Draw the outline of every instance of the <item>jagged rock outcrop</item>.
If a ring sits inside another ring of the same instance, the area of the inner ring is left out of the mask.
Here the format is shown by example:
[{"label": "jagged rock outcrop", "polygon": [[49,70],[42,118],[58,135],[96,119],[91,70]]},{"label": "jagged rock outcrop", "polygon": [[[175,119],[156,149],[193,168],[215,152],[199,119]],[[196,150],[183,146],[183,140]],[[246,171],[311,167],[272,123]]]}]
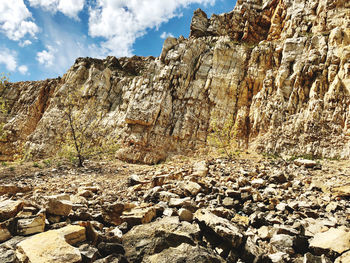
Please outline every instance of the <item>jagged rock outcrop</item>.
[{"label": "jagged rock outcrop", "polygon": [[222,125],[228,120],[233,120],[234,133],[241,147],[251,147],[262,152],[282,153],[292,155],[308,154],[333,158],[337,157],[346,158],[350,156],[349,140],[350,36],[350,2],[343,0],[252,0],[239,2],[231,13],[220,15],[213,15],[210,19],[200,10],[195,11],[189,38],[167,38],[159,58],[107,58],[103,60],[80,58],[61,79],[38,82],[25,82],[13,84],[6,94],[11,102],[11,118],[5,128],[9,131],[8,140],[1,143],[2,158],[18,153],[23,148],[34,156],[45,156],[55,152],[58,135],[67,132],[62,124],[62,111],[57,104],[57,97],[65,96],[68,89],[80,89],[88,107],[91,99],[98,99],[100,103],[98,111],[107,111],[103,124],[106,137],[119,137],[122,145],[117,157],[136,162],[155,163],[166,158],[169,153],[190,151],[206,145],[211,123],[215,121]]}]

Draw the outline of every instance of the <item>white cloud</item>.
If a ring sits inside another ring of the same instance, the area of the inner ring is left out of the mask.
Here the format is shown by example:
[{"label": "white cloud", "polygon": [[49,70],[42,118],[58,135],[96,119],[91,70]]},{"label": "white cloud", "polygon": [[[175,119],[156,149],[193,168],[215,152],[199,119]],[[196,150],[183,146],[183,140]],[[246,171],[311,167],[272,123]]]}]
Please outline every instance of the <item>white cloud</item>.
[{"label": "white cloud", "polygon": [[169,37],[173,37],[175,36],[171,33],[163,32],[160,36],[160,38],[165,39]]},{"label": "white cloud", "polygon": [[22,47],[28,46],[32,44],[33,43],[29,40],[25,40],[25,41],[19,43],[19,46]]},{"label": "white cloud", "polygon": [[32,15],[27,8],[23,1],[24,0],[13,0],[9,1],[2,1],[0,5],[0,31],[4,33],[9,39],[17,41],[24,37],[24,36],[28,34],[34,37],[39,30],[37,26],[32,20]]},{"label": "white cloud", "polygon": [[53,13],[60,12],[69,17],[76,19],[78,19],[78,13],[84,8],[85,0],[33,0],[29,0],[29,4],[34,7],[40,7],[46,10],[53,12]]},{"label": "white cloud", "polygon": [[47,67],[51,67],[54,63],[55,57],[55,55],[57,51],[58,50],[49,45],[47,46],[47,50],[43,50],[43,51],[37,53],[37,57],[36,58],[39,63]]},{"label": "white cloud", "polygon": [[147,29],[154,28],[158,28],[163,23],[176,16],[181,16],[179,9],[194,3],[201,4],[214,4],[216,0],[97,0],[96,6],[90,7],[89,30],[89,34],[93,37],[103,37],[107,39],[101,45],[105,52],[110,53],[116,56],[128,56],[132,54],[132,46],[136,39],[145,34]]},{"label": "white cloud", "polygon": [[16,54],[15,52],[10,50],[6,48],[1,48],[0,51],[0,64],[4,64],[5,65],[7,70],[10,71],[15,71],[17,67]]},{"label": "white cloud", "polygon": [[18,67],[19,72],[23,75],[26,75],[28,71],[28,67],[25,65],[20,65],[22,66]]}]

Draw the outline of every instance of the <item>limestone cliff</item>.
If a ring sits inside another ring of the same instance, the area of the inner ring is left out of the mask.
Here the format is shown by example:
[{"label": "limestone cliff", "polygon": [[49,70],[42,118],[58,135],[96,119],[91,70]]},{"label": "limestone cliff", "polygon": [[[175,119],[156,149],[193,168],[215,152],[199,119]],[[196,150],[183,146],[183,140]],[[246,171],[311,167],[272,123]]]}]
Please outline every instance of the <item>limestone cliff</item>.
[{"label": "limestone cliff", "polygon": [[11,156],[23,147],[30,150],[35,157],[54,154],[57,135],[67,132],[61,124],[62,113],[56,102],[70,88],[80,89],[87,102],[92,98],[100,100],[100,110],[108,111],[103,125],[107,136],[119,136],[123,146],[117,156],[130,161],[154,163],[164,159],[169,153],[190,151],[206,145],[210,124],[214,119],[222,122],[233,119],[236,136],[242,147],[248,146],[261,152],[282,153],[293,155],[308,154],[327,157],[350,157],[349,131],[350,118],[350,2],[343,0],[238,0],[235,9],[228,14],[214,15],[209,19],[203,11],[197,9],[192,20],[190,38],[166,38],[160,58],[147,57],[117,58],[108,57],[104,60],[80,58],[61,79],[38,82],[24,82],[11,84],[5,95],[10,100],[11,114],[6,128],[9,132],[8,140],[1,144],[2,157]]}]

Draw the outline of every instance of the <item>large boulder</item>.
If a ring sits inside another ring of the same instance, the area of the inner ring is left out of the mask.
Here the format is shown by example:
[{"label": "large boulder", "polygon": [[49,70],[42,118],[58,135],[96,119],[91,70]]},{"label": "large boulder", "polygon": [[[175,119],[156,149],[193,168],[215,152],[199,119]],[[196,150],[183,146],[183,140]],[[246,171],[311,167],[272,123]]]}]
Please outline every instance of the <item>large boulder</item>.
[{"label": "large boulder", "polygon": [[20,262],[51,263],[72,263],[81,262],[82,258],[79,249],[72,246],[72,245],[85,240],[85,228],[80,226],[74,226],[70,225],[61,229],[49,231],[35,235],[21,242],[17,245],[16,254],[17,258]]},{"label": "large boulder", "polygon": [[144,257],[159,253],[170,247],[176,247],[184,243],[194,245],[194,239],[199,234],[199,230],[198,226],[185,222],[180,222],[178,217],[166,217],[157,221],[147,224],[133,227],[129,232],[124,235],[122,239],[126,254],[127,257],[130,262],[141,262]]}]

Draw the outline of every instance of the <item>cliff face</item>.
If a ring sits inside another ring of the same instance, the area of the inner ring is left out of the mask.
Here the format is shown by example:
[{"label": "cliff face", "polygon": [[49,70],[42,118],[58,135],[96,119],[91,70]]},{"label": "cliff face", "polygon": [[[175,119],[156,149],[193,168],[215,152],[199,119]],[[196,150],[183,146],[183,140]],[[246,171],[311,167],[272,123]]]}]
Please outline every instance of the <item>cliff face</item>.
[{"label": "cliff face", "polygon": [[171,152],[187,152],[206,145],[210,123],[219,120],[219,124],[233,119],[236,138],[242,147],[248,146],[261,152],[282,153],[293,155],[310,154],[327,157],[350,157],[349,128],[350,100],[350,3],[345,0],[255,0],[239,1],[232,12],[208,18],[201,10],[195,11],[191,26],[190,38],[166,38],[160,58],[120,58],[108,57],[104,60],[80,58],[61,79],[38,82],[24,82],[11,84],[5,95],[10,102],[11,112],[6,128],[9,132],[8,141],[1,144],[2,157],[11,156],[23,147],[35,156],[45,156],[55,152],[58,135],[68,131],[62,125],[62,113],[56,102],[69,89],[79,89],[87,102],[93,98],[101,102],[96,112],[104,110],[108,112],[104,119],[103,127],[107,137],[119,136],[122,146],[117,157],[131,161],[154,163],[164,159]]}]

